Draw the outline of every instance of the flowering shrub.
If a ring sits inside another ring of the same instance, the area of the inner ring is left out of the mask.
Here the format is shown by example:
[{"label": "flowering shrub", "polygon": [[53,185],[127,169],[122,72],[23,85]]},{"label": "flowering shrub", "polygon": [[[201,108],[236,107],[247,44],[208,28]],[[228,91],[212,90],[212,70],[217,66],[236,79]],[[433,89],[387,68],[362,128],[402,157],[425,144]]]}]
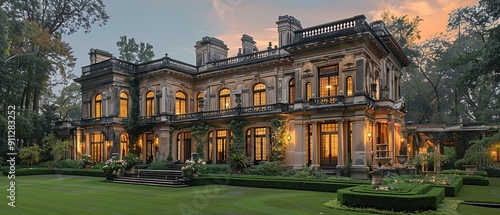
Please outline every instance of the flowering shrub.
[{"label": "flowering shrub", "polygon": [[88,165],[92,163],[92,161],[91,156],[87,154],[83,154],[81,159],[79,161],[78,166],[81,168],[86,168],[87,166]]},{"label": "flowering shrub", "polygon": [[206,164],[206,162],[201,159],[198,159],[194,161],[188,160],[184,163],[187,164],[181,168],[181,169],[183,173],[183,177],[187,178],[185,179],[189,179],[192,177],[197,176],[198,172],[201,170],[203,170]]},{"label": "flowering shrub", "polygon": [[108,179],[112,179],[114,177],[113,174],[117,174],[119,170],[123,169],[126,163],[125,161],[121,160],[118,161],[112,160],[111,159],[106,161],[104,166],[102,168],[106,175],[107,180]]},{"label": "flowering shrub", "polygon": [[133,154],[134,153],[130,153],[122,158],[125,162],[124,167],[126,169],[130,169],[136,165],[141,164],[142,162],[137,155]]}]

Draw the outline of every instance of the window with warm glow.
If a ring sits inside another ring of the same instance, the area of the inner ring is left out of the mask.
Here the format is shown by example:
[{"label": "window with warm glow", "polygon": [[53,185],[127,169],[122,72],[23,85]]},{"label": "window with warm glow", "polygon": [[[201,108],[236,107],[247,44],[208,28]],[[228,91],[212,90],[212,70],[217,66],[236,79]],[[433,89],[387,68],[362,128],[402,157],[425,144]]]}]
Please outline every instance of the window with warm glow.
[{"label": "window with warm glow", "polygon": [[260,83],[258,84],[256,84],[253,89],[253,104],[254,106],[265,105],[266,103],[266,87],[264,84]]},{"label": "window with warm glow", "polygon": [[230,104],[230,93],[229,89],[225,88],[219,91],[219,109],[221,110],[225,109],[229,109],[231,107]]},{"label": "window with warm glow", "polygon": [[103,138],[101,133],[93,133],[95,134],[91,134],[91,138],[90,142],[91,146],[91,154],[92,162],[97,163],[102,162],[103,146],[104,146],[103,142]]},{"label": "window with warm glow", "polygon": [[200,107],[201,102],[203,101],[204,97],[203,93],[199,92],[201,93],[198,93],[197,98],[197,103],[196,101],[197,108],[197,112],[199,112],[203,109]]},{"label": "window with warm glow", "polygon": [[122,157],[128,154],[128,135],[125,133],[121,135],[120,138],[121,155]]},{"label": "window with warm glow", "polygon": [[267,128],[255,128],[254,131],[254,135],[255,155],[255,161],[260,161],[267,160]]},{"label": "window with warm glow", "polygon": [[225,160],[227,155],[226,149],[227,139],[227,130],[220,130],[216,131],[216,150],[217,154],[216,158],[217,162],[221,162]]},{"label": "window with warm glow", "polygon": [[346,90],[347,96],[352,96],[353,94],[353,78],[350,76],[346,78]]},{"label": "window with warm glow", "polygon": [[312,89],[311,84],[312,83],[308,82],[306,84],[306,101],[309,101],[312,97]]},{"label": "window with warm glow", "polygon": [[325,123],[320,125],[320,159],[321,165],[328,166],[337,166],[338,150],[338,123]]},{"label": "window with warm glow", "polygon": [[338,94],[339,76],[339,72],[338,65],[333,65],[335,66],[331,66],[320,68],[319,71],[319,87],[320,97],[328,97],[335,96]]},{"label": "window with warm glow", "polygon": [[295,99],[295,80],[296,79],[292,78],[289,83],[289,103],[293,104]]},{"label": "window with warm glow", "polygon": [[94,106],[94,118],[98,118],[102,117],[102,96],[101,94],[97,94],[95,97]]},{"label": "window with warm glow", "polygon": [[176,100],[175,106],[175,110],[176,114],[185,114],[186,112],[186,94],[183,93],[183,92],[178,91],[175,95],[176,97],[175,102]]},{"label": "window with warm glow", "polygon": [[151,91],[149,91],[146,95],[146,116],[150,116],[154,115],[154,93]]},{"label": "window with warm glow", "polygon": [[126,93],[122,92],[120,94],[120,111],[119,116],[124,118],[128,117],[128,95]]}]

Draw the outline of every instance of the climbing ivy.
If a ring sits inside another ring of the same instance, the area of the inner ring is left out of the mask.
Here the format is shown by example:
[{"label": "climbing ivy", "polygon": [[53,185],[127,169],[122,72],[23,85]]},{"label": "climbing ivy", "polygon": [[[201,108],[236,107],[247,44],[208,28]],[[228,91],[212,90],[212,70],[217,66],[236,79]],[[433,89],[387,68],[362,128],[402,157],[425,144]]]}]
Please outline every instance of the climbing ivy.
[{"label": "climbing ivy", "polygon": [[172,152],[173,133],[175,129],[174,125],[173,127],[172,125],[169,129],[169,153],[167,159],[167,161],[171,162],[173,161]]},{"label": "climbing ivy", "polygon": [[271,127],[272,129],[272,138],[273,144],[271,148],[270,155],[270,160],[273,161],[284,161],[285,157],[286,145],[285,139],[286,129],[285,127],[287,123],[287,118],[283,117],[277,117],[279,118],[274,118],[270,120]]},{"label": "climbing ivy", "polygon": [[195,139],[196,143],[196,152],[200,155],[202,155],[204,146],[206,143],[208,139],[205,137],[206,132],[212,127],[214,127],[214,125],[204,122],[200,122],[202,123],[197,123],[192,126],[191,127],[191,136]]},{"label": "climbing ivy", "polygon": [[233,143],[229,150],[231,155],[232,154],[244,155],[245,151],[245,136],[243,128],[250,123],[242,119],[233,119],[229,124],[229,129],[232,133],[233,137]]},{"label": "climbing ivy", "polygon": [[129,113],[127,118],[123,120],[123,123],[127,132],[129,136],[129,147],[128,145],[129,152],[138,155],[140,154],[140,149],[135,147],[134,146],[138,139],[141,134],[146,131],[151,130],[152,126],[148,125],[140,124],[139,121],[139,103],[140,105],[139,96],[139,80],[132,76],[128,76],[126,80],[130,87],[130,93],[132,104],[131,109]]}]

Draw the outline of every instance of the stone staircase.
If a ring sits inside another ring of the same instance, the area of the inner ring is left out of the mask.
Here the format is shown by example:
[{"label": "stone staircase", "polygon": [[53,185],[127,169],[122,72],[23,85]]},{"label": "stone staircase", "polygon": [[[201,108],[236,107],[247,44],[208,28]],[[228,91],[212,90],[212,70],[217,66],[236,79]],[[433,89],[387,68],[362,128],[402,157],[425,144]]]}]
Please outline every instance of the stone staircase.
[{"label": "stone staircase", "polygon": [[186,187],[187,185],[182,175],[182,171],[178,170],[155,170],[139,169],[136,174],[125,174],[125,176],[116,178],[113,180],[107,180],[108,182],[117,183],[129,184],[148,185],[152,186],[173,187]]}]

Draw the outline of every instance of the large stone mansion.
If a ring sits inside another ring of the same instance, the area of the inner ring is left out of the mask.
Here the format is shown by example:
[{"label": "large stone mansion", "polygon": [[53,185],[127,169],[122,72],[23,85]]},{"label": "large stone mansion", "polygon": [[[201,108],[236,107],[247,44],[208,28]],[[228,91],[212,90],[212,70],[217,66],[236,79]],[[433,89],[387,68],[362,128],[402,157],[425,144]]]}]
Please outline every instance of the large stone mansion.
[{"label": "large stone mansion", "polygon": [[234,119],[243,119],[249,123],[244,128],[246,146],[245,151],[253,163],[268,160],[273,142],[270,120],[279,116],[287,118],[285,163],[294,167],[310,165],[332,169],[347,166],[364,171],[367,164],[374,163],[374,155],[378,145],[385,145],[395,163],[401,145],[405,111],[400,92],[401,68],[409,65],[409,60],[381,21],[368,23],[364,14],[307,28],[302,27],[300,21],[290,15],[280,16],[276,23],[279,42],[276,46],[269,45],[266,50],[258,51],[251,36],[244,34],[241,39],[242,46],[236,57],[228,57],[228,49],[224,42],[214,37],[204,37],[195,44],[196,66],[173,59],[167,55],[159,59],[139,64],[130,63],[113,57],[110,53],[95,48],[90,51],[90,65],[83,67],[81,77],[74,80],[81,84],[82,98],[82,120],[75,122],[58,122],[57,134],[73,141],[72,158],[79,159],[82,154],[89,154],[94,162],[103,162],[112,155],[125,156],[128,150],[130,140],[122,121],[129,116],[132,105],[130,86],[125,80],[131,76],[139,81],[139,95],[140,123],[150,125],[151,129],[144,132],[135,145],[139,149],[144,162],[166,160],[170,152],[174,161],[185,162],[197,148],[190,132],[191,125],[204,122],[214,125],[205,134],[208,139],[201,157],[212,163],[223,163],[227,158],[232,135],[227,125]]}]

